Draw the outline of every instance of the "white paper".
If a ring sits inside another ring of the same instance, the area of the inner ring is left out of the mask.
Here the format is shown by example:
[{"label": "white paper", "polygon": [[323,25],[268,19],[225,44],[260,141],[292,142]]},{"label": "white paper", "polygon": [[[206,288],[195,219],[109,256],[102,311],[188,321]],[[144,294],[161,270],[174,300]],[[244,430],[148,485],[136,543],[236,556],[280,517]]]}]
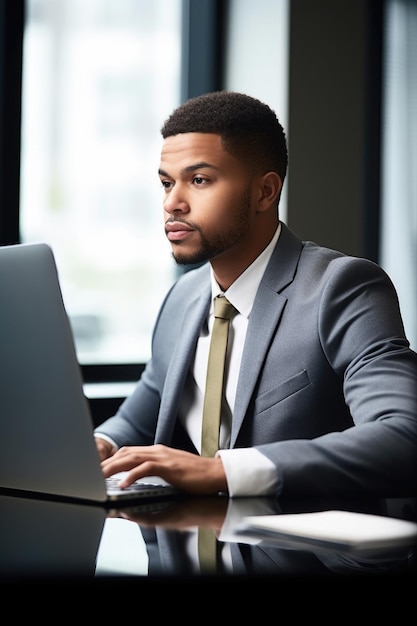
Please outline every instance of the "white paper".
[{"label": "white paper", "polygon": [[399,519],[377,515],[335,510],[320,512],[257,516],[248,516],[243,519],[237,530],[243,533],[254,532],[259,536],[263,533],[268,537],[308,540],[319,543],[358,549],[366,549],[392,547],[400,545],[417,544],[417,523]]}]

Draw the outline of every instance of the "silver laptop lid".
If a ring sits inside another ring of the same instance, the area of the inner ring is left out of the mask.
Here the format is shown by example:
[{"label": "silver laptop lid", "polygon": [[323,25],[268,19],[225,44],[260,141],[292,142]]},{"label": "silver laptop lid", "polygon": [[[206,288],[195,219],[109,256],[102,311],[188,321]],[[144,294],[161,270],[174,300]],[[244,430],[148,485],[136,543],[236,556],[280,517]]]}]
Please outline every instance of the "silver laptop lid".
[{"label": "silver laptop lid", "polygon": [[0,246],[0,487],[104,502],[106,498],[104,482],[92,433],[93,427],[88,404],[83,392],[81,372],[76,355],[71,328],[64,306],[52,250],[46,243]]}]

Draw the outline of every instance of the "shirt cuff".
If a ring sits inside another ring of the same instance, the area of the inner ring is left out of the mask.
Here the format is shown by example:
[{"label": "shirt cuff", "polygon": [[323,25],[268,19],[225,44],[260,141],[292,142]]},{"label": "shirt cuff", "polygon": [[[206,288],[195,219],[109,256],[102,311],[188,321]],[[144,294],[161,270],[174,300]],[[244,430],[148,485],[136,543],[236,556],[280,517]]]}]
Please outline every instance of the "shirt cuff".
[{"label": "shirt cuff", "polygon": [[114,451],[117,451],[119,447],[111,438],[106,435],[99,432],[95,432],[94,435],[94,437],[102,439],[110,443],[113,447]]},{"label": "shirt cuff", "polygon": [[255,448],[240,448],[238,449],[226,449],[220,450],[215,454],[221,458],[225,471],[228,488],[229,497],[279,495],[282,487],[282,482],[278,474],[277,468],[268,458]]}]

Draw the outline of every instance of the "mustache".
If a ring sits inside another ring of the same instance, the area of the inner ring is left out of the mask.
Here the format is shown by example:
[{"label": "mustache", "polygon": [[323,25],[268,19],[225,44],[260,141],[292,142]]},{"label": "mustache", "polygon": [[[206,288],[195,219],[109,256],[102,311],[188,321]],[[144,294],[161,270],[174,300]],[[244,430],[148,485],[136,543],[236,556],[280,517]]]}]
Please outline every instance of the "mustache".
[{"label": "mustache", "polygon": [[169,217],[165,222],[165,225],[169,224],[178,223],[179,223],[195,228],[195,226],[193,223],[186,220],[182,218],[173,217]]},{"label": "mustache", "polygon": [[193,222],[180,217],[171,216],[164,223],[165,227],[170,224],[182,224],[190,229],[197,231],[201,233],[201,231],[200,227]]}]

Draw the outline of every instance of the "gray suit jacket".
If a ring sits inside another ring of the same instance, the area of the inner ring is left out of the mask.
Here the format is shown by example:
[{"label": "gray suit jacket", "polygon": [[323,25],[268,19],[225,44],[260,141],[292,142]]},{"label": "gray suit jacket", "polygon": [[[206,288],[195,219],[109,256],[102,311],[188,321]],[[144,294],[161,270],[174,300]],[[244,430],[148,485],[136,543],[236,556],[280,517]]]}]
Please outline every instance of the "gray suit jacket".
[{"label": "gray suit jacket", "polygon": [[[283,223],[281,235],[259,286],[250,316],[239,376],[231,436],[231,448],[255,446],[275,464],[283,479],[283,495],[333,495],[369,491],[386,497],[415,495],[417,483],[417,354],[410,349],[405,336],[396,293],[391,281],[381,268],[369,260],[351,257],[309,242],[301,242]],[[183,386],[193,358],[200,329],[208,313],[211,293],[209,267],[205,265],[182,276],[171,289],[162,305],[155,326],[152,343],[152,356],[133,394],[123,402],[118,413],[96,429],[111,437],[120,445],[144,445],[155,442],[193,449],[178,423],[177,414]]]}]

